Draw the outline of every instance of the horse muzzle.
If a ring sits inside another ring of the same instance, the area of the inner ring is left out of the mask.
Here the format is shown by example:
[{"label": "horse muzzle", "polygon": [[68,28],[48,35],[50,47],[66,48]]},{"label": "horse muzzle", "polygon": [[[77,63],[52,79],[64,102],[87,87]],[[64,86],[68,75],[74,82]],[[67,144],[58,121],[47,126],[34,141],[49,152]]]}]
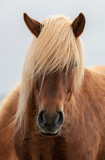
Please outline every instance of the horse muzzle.
[{"label": "horse muzzle", "polygon": [[59,132],[61,126],[64,120],[64,116],[62,112],[60,111],[57,112],[52,115],[47,112],[43,110],[39,113],[38,118],[38,123],[40,130],[42,134],[50,136],[51,135],[57,135]]}]

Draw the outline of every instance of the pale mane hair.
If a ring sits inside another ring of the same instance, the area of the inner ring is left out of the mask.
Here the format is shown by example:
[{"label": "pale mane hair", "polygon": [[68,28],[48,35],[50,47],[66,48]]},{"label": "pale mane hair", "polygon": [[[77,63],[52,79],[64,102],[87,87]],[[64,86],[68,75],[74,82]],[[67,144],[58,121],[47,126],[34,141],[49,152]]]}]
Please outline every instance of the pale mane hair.
[{"label": "pale mane hair", "polygon": [[32,92],[33,84],[33,80],[34,82],[36,77],[36,79],[41,75],[43,75],[43,78],[50,73],[53,73],[57,71],[63,70],[66,65],[67,71],[72,67],[73,63],[77,63],[77,65],[75,73],[74,86],[77,91],[80,87],[84,76],[84,56],[82,44],[80,40],[80,38],[76,38],[74,35],[71,24],[72,24],[72,21],[67,17],[60,15],[61,16],[52,17],[42,22],[43,26],[42,30],[38,38],[34,38],[28,52],[24,65],[22,77],[21,89],[19,103],[18,110],[16,116],[16,121],[18,121],[18,128],[23,124],[25,129],[26,121],[25,119],[27,110],[27,104],[29,99],[30,93]]}]

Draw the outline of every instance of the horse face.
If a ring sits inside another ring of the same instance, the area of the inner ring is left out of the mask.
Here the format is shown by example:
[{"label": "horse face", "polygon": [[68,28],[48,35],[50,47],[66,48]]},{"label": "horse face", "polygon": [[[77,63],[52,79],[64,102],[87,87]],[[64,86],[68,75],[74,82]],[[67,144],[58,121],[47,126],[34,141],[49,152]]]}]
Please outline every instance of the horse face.
[{"label": "horse face", "polygon": [[74,71],[70,71],[67,76],[64,71],[60,72],[58,72],[51,74],[49,74],[44,80],[42,85],[42,79],[41,77],[35,81],[35,90],[37,97],[37,101],[39,109],[38,120],[38,125],[40,129],[41,133],[45,134],[46,135],[55,135],[58,133],[59,133],[61,127],[64,121],[64,109],[68,101],[69,101],[73,85],[74,73]]}]

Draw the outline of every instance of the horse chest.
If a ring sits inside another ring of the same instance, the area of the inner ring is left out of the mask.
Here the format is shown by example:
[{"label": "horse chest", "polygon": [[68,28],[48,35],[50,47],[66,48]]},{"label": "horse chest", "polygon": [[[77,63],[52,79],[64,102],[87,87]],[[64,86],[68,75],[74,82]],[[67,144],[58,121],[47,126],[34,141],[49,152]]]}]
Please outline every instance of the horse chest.
[{"label": "horse chest", "polygon": [[19,159],[21,157],[23,158],[18,160],[47,160],[45,159],[49,160],[52,160],[53,147],[53,143],[52,140],[48,140],[41,138],[40,140],[39,138],[37,139],[34,138],[34,141],[33,139],[28,139],[28,138],[24,140],[22,144],[22,147],[18,150],[22,150],[20,151],[21,153],[21,155],[19,155]]},{"label": "horse chest", "polygon": [[22,143],[19,143],[23,145],[20,145],[18,143],[18,147],[15,149],[18,150],[18,156],[19,160],[75,160],[96,160],[95,157],[97,150],[96,144],[95,143],[86,141],[85,137],[80,138],[82,137],[81,136],[80,132],[78,136],[73,134],[72,137],[68,136],[66,137],[59,135],[60,136],[50,137],[51,136],[47,137],[42,135],[34,136],[34,138],[28,138],[24,139]]},{"label": "horse chest", "polygon": [[20,145],[18,144],[16,148],[17,153],[19,160],[68,160],[67,157],[67,144],[65,142],[65,138],[61,137],[62,136],[52,137],[47,137],[46,139],[46,136],[39,136],[42,138],[37,137],[35,140],[35,137],[33,141],[33,139],[30,139],[26,138],[22,143],[22,145]]}]

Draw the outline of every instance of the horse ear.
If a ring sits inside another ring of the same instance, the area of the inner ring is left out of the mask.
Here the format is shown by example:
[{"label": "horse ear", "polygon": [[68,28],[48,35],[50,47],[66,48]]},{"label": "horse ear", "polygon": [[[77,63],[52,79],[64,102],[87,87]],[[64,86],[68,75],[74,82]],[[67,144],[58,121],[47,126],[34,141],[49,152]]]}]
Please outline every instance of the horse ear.
[{"label": "horse ear", "polygon": [[85,25],[85,16],[81,13],[80,13],[77,18],[73,21],[72,26],[73,32],[76,38],[78,38],[80,36],[84,29]]},{"label": "horse ear", "polygon": [[38,37],[41,31],[42,25],[41,23],[31,18],[25,13],[23,14],[24,20],[25,22],[30,31],[37,37]]}]

